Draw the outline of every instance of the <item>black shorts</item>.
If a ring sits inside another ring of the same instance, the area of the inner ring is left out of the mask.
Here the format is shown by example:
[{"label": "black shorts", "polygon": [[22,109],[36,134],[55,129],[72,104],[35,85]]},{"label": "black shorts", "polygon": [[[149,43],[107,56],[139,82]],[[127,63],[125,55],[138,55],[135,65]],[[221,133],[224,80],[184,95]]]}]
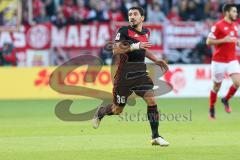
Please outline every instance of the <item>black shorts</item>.
[{"label": "black shorts", "polygon": [[127,98],[134,92],[137,95],[141,97],[143,97],[146,92],[153,89],[154,85],[152,80],[148,75],[144,75],[144,76],[134,79],[123,81],[125,82],[116,83],[114,84],[113,93],[114,99],[113,101],[115,105],[124,107],[125,106],[127,102]]}]

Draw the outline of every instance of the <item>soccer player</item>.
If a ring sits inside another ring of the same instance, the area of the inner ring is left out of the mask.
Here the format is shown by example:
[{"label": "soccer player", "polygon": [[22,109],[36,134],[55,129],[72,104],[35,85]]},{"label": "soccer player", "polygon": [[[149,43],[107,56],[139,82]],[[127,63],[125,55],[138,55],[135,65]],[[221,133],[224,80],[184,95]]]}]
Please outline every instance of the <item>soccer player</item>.
[{"label": "soccer player", "polygon": [[238,34],[236,21],[238,16],[237,9],[236,5],[228,3],[223,6],[222,10],[224,15],[224,18],[216,23],[211,29],[211,31],[208,36],[206,43],[209,45],[215,45],[215,51],[213,55],[211,67],[212,71],[212,78],[214,83],[213,88],[210,93],[210,107],[209,111],[211,119],[215,119],[215,110],[214,106],[217,99],[217,94],[221,86],[222,82],[224,78],[224,74],[227,73],[233,81],[233,84],[228,91],[226,96],[220,100],[224,106],[227,113],[231,113],[231,108],[229,105],[229,101],[233,96],[236,92],[240,84],[240,70],[239,63],[236,56],[236,46],[240,44],[237,38]]},{"label": "soccer player", "polygon": [[147,50],[153,45],[147,41],[150,34],[149,30],[143,27],[144,15],[144,10],[140,7],[131,7],[128,11],[129,26],[124,26],[119,29],[115,39],[113,50],[113,54],[118,56],[118,60],[116,60],[118,65],[116,73],[114,77],[113,99],[113,103],[104,106],[100,106],[94,116],[93,121],[93,127],[98,128],[101,121],[105,115],[118,115],[122,112],[125,105],[126,105],[127,99],[133,92],[137,95],[143,98],[147,105],[147,114],[151,129],[152,133],[152,137],[151,144],[154,145],[167,146],[170,144],[160,136],[158,131],[159,121],[159,114],[157,109],[157,105],[154,93],[152,89],[154,85],[153,82],[146,72],[146,65],[144,62],[145,56],[147,57],[164,70],[168,70],[168,67],[164,60],[159,60]]}]

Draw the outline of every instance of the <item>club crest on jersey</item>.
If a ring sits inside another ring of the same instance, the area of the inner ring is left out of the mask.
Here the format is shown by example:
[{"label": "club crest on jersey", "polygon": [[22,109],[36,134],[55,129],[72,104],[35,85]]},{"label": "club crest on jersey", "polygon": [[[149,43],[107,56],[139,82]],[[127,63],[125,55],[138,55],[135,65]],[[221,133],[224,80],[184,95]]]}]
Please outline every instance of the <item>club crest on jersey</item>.
[{"label": "club crest on jersey", "polygon": [[216,30],[216,26],[214,26],[211,28],[211,32],[215,32]]},{"label": "club crest on jersey", "polygon": [[146,35],[145,33],[147,40],[149,38],[147,33]]},{"label": "club crest on jersey", "polygon": [[228,27],[224,27],[224,30],[228,30]]},{"label": "club crest on jersey", "polygon": [[238,30],[237,26],[234,26],[235,31],[237,31]]},{"label": "club crest on jersey", "polygon": [[115,40],[120,40],[120,33],[117,33],[116,38],[115,36]]},{"label": "club crest on jersey", "polygon": [[232,30],[230,33],[230,36],[234,36],[234,32]]},{"label": "club crest on jersey", "polygon": [[134,37],[138,37],[138,34],[135,34]]}]

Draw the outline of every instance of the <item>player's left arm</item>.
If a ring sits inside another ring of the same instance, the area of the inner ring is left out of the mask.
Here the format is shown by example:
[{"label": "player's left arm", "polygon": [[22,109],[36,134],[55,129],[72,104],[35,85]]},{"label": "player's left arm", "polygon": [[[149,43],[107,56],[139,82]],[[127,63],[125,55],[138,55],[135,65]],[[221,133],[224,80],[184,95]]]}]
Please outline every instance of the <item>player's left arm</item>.
[{"label": "player's left arm", "polygon": [[161,59],[157,59],[153,54],[154,53],[152,53],[148,50],[146,48],[146,54],[145,54],[147,58],[154,62],[156,65],[160,66],[162,70],[166,70],[167,72],[168,68],[167,62]]},{"label": "player's left arm", "polygon": [[238,47],[240,47],[240,39],[238,39],[236,44],[237,44]]},{"label": "player's left arm", "polygon": [[236,43],[237,47],[240,47],[240,39],[238,38],[240,35],[238,33],[239,30],[235,30],[237,31],[237,34],[236,39],[237,39]]},{"label": "player's left arm", "polygon": [[[153,53],[150,52],[148,48],[149,48],[151,47],[148,47],[144,48],[146,52],[145,51],[145,56],[152,61],[157,65],[160,66],[161,69],[167,71],[168,69],[168,67],[167,62],[161,59],[156,58]],[[148,29],[147,35],[148,33],[148,38],[150,36],[150,32]]]}]

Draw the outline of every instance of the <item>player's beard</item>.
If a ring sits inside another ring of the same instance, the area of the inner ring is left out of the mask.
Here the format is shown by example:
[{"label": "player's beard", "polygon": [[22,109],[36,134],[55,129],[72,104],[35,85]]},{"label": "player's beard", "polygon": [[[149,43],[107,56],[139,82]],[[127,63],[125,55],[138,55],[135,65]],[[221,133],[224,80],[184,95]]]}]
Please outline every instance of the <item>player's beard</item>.
[{"label": "player's beard", "polygon": [[232,21],[236,21],[238,19],[233,17],[235,16],[230,15],[229,14],[229,19]]},{"label": "player's beard", "polygon": [[138,24],[132,24],[131,27],[135,29],[136,28],[137,28],[140,23],[136,23]]},{"label": "player's beard", "polygon": [[138,28],[136,27],[140,24],[139,23],[133,24],[135,22],[133,22],[129,25],[133,28]]},{"label": "player's beard", "polygon": [[137,28],[138,24],[134,24],[136,25],[131,25],[132,28]]}]

